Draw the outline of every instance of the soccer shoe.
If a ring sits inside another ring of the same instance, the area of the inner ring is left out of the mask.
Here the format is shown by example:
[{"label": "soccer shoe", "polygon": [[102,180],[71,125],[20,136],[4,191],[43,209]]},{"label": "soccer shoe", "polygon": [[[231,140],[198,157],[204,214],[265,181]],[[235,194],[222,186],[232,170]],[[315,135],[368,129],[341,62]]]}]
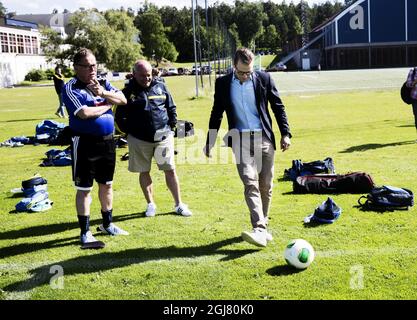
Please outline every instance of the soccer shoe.
[{"label": "soccer shoe", "polygon": [[181,214],[183,216],[188,217],[192,215],[192,213],[189,209],[187,205],[183,203],[180,203],[176,208],[175,206],[175,211],[177,214]]},{"label": "soccer shoe", "polygon": [[267,231],[266,232],[266,238],[267,242],[274,240],[273,239],[273,237],[271,233]]},{"label": "soccer shoe", "polygon": [[81,234],[80,239],[82,245],[81,248],[84,249],[98,249],[103,248],[106,246],[105,245],[102,241],[98,241],[92,234],[91,231],[89,231],[85,234]]},{"label": "soccer shoe", "polygon": [[252,232],[250,232],[246,231],[241,234],[243,240],[251,244],[255,245],[259,247],[266,247],[267,243],[267,232],[265,229],[259,228],[254,228]]},{"label": "soccer shoe", "polygon": [[97,227],[97,231],[113,236],[120,235],[128,235],[130,234],[126,231],[116,226],[115,224],[111,223],[110,224],[107,228],[104,228],[104,226],[102,224]]},{"label": "soccer shoe", "polygon": [[152,203],[148,203],[147,208],[145,213],[146,217],[154,217],[156,213],[156,206],[155,204],[151,202]]}]

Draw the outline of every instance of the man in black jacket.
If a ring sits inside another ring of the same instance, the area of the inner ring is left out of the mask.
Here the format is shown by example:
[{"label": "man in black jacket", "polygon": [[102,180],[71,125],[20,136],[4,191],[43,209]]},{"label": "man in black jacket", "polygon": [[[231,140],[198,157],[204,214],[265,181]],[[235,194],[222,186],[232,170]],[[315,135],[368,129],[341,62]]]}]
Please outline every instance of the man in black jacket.
[{"label": "man in black jacket", "polygon": [[56,66],[54,75],[53,76],[54,86],[59,100],[59,104],[55,114],[56,115],[61,118],[65,118],[65,111],[64,113],[65,105],[63,104],[62,93],[63,89],[65,85],[64,77],[61,73],[61,69],[60,66]]},{"label": "man in black jacket", "polygon": [[284,106],[279,96],[276,86],[268,73],[253,71],[254,57],[253,53],[247,48],[241,48],[236,51],[234,59],[234,72],[216,80],[214,102],[209,123],[209,131],[203,153],[208,157],[212,156],[210,152],[215,143],[218,131],[225,111],[227,116],[229,129],[226,142],[232,149],[235,157],[239,175],[244,185],[244,191],[245,199],[249,209],[253,231],[242,233],[242,238],[246,241],[257,246],[264,247],[272,240],[272,235],[267,231],[268,215],[272,193],[274,162],[274,155],[276,147],[275,139],[272,127],[272,122],[268,108],[268,101],[278,124],[281,135],[280,146],[282,151],[289,149],[291,134]]},{"label": "man in black jacket", "polygon": [[187,205],[181,201],[179,182],[175,169],[174,156],[174,140],[173,133],[177,120],[176,107],[170,93],[167,88],[165,83],[152,78],[152,67],[146,60],[139,60],[134,64],[133,77],[125,87],[123,91],[128,101],[127,136],[129,151],[129,163],[128,170],[132,172],[139,172],[139,182],[147,203],[146,216],[151,217],[156,214],[156,206],[153,199],[153,186],[150,174],[152,158],[154,157],[160,170],[164,170],[166,183],[173,196],[175,204],[174,208],[175,212],[184,216],[191,216],[192,214]]}]

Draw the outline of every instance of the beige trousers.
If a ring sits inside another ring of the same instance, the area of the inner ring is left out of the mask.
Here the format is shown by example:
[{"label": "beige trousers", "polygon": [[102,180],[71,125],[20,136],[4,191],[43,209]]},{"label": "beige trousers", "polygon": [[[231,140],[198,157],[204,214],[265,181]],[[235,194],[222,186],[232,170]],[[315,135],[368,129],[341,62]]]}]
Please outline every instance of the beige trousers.
[{"label": "beige trousers", "polygon": [[250,217],[253,228],[259,227],[266,228],[268,221],[268,215],[272,194],[274,166],[274,157],[275,151],[272,143],[266,135],[258,134],[253,138],[248,138],[249,133],[243,133],[242,134],[241,144],[237,146],[233,146],[233,150],[239,175],[244,185],[244,194],[246,202],[250,212]]}]

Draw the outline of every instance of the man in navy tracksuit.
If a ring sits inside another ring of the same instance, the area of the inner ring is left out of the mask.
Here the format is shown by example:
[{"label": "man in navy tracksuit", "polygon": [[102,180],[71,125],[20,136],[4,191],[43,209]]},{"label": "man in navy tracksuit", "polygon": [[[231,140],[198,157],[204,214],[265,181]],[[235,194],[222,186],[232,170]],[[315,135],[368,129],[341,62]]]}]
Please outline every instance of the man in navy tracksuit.
[{"label": "man in navy tracksuit", "polygon": [[88,49],[83,48],[76,53],[73,60],[76,76],[68,82],[64,88],[63,97],[69,116],[69,123],[72,133],[72,166],[73,180],[77,190],[76,197],[76,207],[81,233],[80,237],[83,248],[97,248],[104,247],[104,243],[97,241],[89,230],[90,216],[91,192],[94,180],[98,183],[98,195],[100,202],[103,222],[96,230],[108,235],[127,235],[128,233],[112,223],[113,193],[112,184],[115,167],[115,143],[113,138],[114,126],[114,119],[112,111],[113,104],[120,105],[126,104],[126,99],[121,91],[112,86],[108,81],[98,82],[97,77],[97,63],[94,54]]},{"label": "man in navy tracksuit", "polygon": [[178,178],[175,170],[174,155],[174,137],[173,133],[177,120],[176,107],[171,95],[164,82],[152,78],[152,66],[146,60],[138,60],[135,64],[133,70],[133,77],[122,91],[127,98],[129,114],[127,118],[129,157],[129,165],[128,170],[132,172],[138,172],[140,185],[147,203],[146,216],[151,218],[157,212],[153,197],[153,186],[150,174],[152,158],[155,158],[159,169],[164,171],[166,183],[174,199],[174,208],[175,212],[184,216],[191,216],[192,214],[187,205],[182,202]]}]

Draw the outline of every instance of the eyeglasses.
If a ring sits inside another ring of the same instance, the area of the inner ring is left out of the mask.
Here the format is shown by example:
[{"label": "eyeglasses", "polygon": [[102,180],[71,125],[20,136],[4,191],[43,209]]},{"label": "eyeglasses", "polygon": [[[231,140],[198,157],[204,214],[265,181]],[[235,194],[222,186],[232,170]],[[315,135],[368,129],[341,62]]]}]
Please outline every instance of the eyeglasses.
[{"label": "eyeglasses", "polygon": [[237,75],[240,76],[246,76],[244,75],[248,76],[248,77],[252,75],[253,71],[249,71],[247,72],[241,71],[235,68],[236,72]]},{"label": "eyeglasses", "polygon": [[75,64],[86,69],[95,69],[97,68],[97,64],[90,64],[92,65],[84,64]]}]

